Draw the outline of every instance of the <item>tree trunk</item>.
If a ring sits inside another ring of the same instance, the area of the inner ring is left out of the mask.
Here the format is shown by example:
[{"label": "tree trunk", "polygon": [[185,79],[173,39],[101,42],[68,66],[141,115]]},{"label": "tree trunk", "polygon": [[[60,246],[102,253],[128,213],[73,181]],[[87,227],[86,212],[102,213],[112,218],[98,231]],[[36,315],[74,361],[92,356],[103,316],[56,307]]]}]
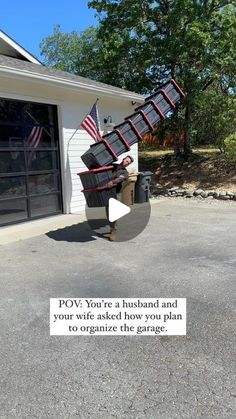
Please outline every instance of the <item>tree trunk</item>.
[{"label": "tree trunk", "polygon": [[188,104],[186,105],[185,116],[185,125],[184,144],[184,156],[187,160],[192,153],[192,151],[190,139],[190,128],[191,116],[191,112],[190,105]]},{"label": "tree trunk", "polygon": [[173,142],[174,152],[175,158],[177,158],[181,156],[182,155],[180,147],[180,142],[179,138],[174,138],[174,144]]}]

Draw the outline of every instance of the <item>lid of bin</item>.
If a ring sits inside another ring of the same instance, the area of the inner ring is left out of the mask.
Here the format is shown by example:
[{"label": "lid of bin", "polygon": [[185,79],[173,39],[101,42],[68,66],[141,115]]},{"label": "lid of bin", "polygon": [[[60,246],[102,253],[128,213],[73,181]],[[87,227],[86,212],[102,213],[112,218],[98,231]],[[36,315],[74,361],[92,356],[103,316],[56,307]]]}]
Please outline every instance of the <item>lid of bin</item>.
[{"label": "lid of bin", "polygon": [[101,187],[92,188],[84,189],[83,188],[82,192],[92,192],[106,190],[114,189],[114,187],[110,188],[105,187],[107,186],[103,186]]},{"label": "lid of bin", "polygon": [[173,84],[174,80],[175,79],[170,79],[165,82],[159,85],[154,88],[154,91],[156,91],[160,89],[162,89],[168,85],[169,84]]},{"label": "lid of bin", "polygon": [[104,145],[103,136],[102,139],[100,141],[90,144],[90,149],[89,150],[92,148],[98,148],[98,146],[103,145]]},{"label": "lid of bin", "polygon": [[175,80],[176,79],[171,79],[166,82],[160,85],[154,89],[154,91],[158,91],[158,90],[163,88],[167,86],[168,84],[172,84],[174,86],[175,90],[177,90],[181,96],[185,97],[186,96],[182,89],[180,87]]},{"label": "lid of bin", "polygon": [[104,171],[113,169],[113,166],[109,165],[111,166],[104,166],[97,168],[81,172],[77,173],[78,176],[79,174],[79,176],[84,174],[95,173],[96,173]]},{"label": "lid of bin", "polygon": [[126,121],[124,121],[120,123],[119,124],[114,126],[114,129],[120,128],[125,125],[129,126],[128,122]]},{"label": "lid of bin", "polygon": [[128,181],[136,181],[137,179],[137,174],[131,173],[133,174],[129,174],[128,177]]},{"label": "lid of bin", "polygon": [[149,171],[145,171],[143,172],[139,172],[138,175],[140,176],[144,176],[142,177],[147,176],[153,175],[153,172]]}]

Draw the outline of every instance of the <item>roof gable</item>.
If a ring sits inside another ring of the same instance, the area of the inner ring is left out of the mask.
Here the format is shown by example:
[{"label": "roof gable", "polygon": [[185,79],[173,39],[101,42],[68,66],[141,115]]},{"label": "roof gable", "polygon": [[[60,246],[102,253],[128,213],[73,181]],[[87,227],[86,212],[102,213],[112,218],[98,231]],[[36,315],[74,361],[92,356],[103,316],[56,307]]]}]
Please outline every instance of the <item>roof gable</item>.
[{"label": "roof gable", "polygon": [[4,31],[0,30],[0,55],[16,58],[21,60],[30,62],[36,64],[42,64],[38,60],[21,46],[6,34]]}]

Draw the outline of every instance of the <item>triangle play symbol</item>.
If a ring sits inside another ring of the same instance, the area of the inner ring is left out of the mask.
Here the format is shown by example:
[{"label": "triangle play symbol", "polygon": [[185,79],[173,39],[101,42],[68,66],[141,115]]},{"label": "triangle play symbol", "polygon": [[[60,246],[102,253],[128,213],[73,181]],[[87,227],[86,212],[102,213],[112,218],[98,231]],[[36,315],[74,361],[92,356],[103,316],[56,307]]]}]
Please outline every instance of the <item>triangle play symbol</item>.
[{"label": "triangle play symbol", "polygon": [[131,211],[130,207],[127,206],[117,200],[113,198],[110,198],[109,201],[109,221],[112,222],[113,222],[121,218],[131,212]]}]

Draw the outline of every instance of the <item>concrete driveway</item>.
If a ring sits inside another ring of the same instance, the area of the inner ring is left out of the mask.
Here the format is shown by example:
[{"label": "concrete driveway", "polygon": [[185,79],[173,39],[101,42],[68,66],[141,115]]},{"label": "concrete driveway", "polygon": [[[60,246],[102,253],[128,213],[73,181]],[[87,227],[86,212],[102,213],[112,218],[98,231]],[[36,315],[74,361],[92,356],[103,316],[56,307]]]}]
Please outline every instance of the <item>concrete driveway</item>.
[{"label": "concrete driveway", "polygon": [[[214,202],[180,199],[163,199],[152,205],[152,218],[143,233],[131,241],[123,243],[112,243],[92,235],[86,223],[63,228],[38,237],[0,246],[1,273],[0,282],[1,347],[0,352],[0,419],[62,418],[99,419],[162,419],[197,418],[232,419],[236,417],[235,360],[235,300],[236,244],[236,203]],[[49,297],[187,297],[187,336],[114,336],[88,336],[49,336]]]}]

